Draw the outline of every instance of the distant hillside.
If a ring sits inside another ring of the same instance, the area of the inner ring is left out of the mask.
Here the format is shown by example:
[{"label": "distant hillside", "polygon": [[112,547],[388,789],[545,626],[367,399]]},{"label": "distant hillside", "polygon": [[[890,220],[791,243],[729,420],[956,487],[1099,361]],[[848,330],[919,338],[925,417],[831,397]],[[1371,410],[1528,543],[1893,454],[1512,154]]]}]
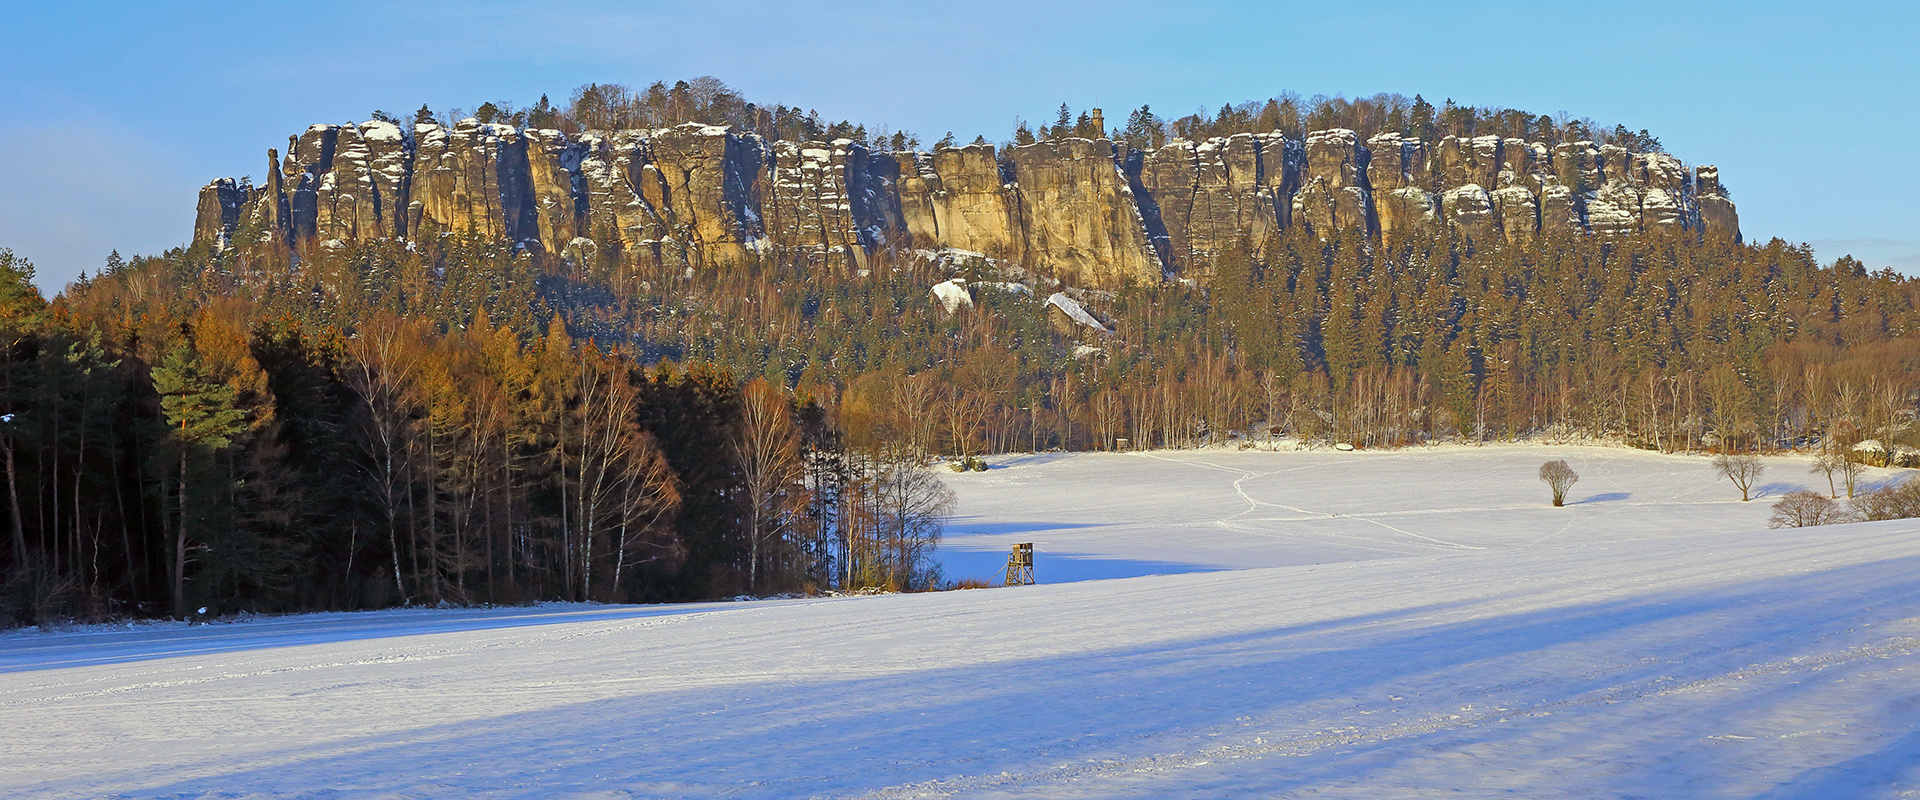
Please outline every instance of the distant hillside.
[{"label": "distant hillside", "polygon": [[1364,448],[1531,438],[1594,438],[1668,452],[1818,450],[1827,464],[1910,459],[1920,444],[1920,282],[1782,242],[1745,243],[1712,167],[1686,168],[1645,132],[1588,139],[1598,125],[1390,98],[1245,105],[1167,122],[1138,108],[1116,132],[1091,113],[1014,129],[1013,144],[917,147],[912,140],[777,107],[765,114],[720,91],[632,95],[591,86],[562,109],[483,109],[478,117],[312,127],[273,156],[267,180],[209,186],[194,245],[110,264],[48,303],[31,289],[31,267],[0,248],[0,446],[9,511],[0,623],[80,616],[576,599],[676,600],[755,592],[939,586],[933,554],[950,496],[928,466],[1018,451],[1243,446],[1273,438]]}]

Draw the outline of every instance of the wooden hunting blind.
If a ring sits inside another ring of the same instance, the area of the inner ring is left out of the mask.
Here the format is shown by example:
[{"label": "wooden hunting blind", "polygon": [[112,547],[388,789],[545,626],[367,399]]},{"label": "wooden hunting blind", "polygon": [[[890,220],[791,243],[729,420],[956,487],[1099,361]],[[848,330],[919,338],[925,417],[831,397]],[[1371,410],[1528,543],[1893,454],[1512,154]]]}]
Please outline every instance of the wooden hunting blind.
[{"label": "wooden hunting blind", "polygon": [[1013,546],[1008,559],[1005,586],[1023,585],[1031,585],[1035,583],[1033,572],[1033,543],[1020,543]]}]

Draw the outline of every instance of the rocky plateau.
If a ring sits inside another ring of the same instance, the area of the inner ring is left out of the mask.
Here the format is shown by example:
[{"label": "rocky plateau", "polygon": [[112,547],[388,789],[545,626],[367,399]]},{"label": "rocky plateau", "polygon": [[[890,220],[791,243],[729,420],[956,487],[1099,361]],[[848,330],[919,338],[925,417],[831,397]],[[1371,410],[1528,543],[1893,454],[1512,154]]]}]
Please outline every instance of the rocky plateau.
[{"label": "rocky plateau", "polygon": [[976,145],[925,152],[876,152],[849,140],[790,143],[705,125],[576,134],[467,121],[451,127],[383,122],[313,126],[288,141],[284,155],[270,148],[265,181],[218,179],[201,189],[194,239],[208,248],[279,247],[296,259],[349,242],[427,237],[460,230],[507,238],[553,257],[712,268],[778,252],[856,271],[882,250],[945,248],[976,252],[1079,287],[1102,288],[1181,277],[1205,280],[1217,258],[1244,236],[1255,249],[1297,224],[1323,236],[1344,228],[1382,237],[1444,227],[1473,240],[1523,242],[1551,230],[1613,236],[1669,226],[1739,240],[1738,216],[1713,166],[1687,167],[1672,156],[1586,142],[1549,145],[1491,136],[1425,142],[1388,132],[1363,140],[1350,129],[1321,130],[1295,140],[1276,132],[1170,143],[1147,153],[1105,139],[1063,138],[1005,149]]}]

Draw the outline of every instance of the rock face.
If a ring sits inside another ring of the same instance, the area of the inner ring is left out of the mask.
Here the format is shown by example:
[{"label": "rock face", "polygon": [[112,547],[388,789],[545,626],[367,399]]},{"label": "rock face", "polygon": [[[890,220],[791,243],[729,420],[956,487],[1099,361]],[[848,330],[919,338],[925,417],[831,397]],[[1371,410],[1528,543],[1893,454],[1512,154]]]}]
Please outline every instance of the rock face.
[{"label": "rock face", "polygon": [[193,240],[213,242],[217,247],[224,248],[230,244],[231,235],[240,222],[242,215],[253,195],[253,189],[250,184],[239,183],[230,178],[221,178],[200,189]]},{"label": "rock face", "polygon": [[1738,241],[1740,237],[1737,215],[1732,201],[1725,193],[1719,182],[1717,166],[1703,166],[1696,169],[1695,197],[1699,222],[1709,234]]},{"label": "rock face", "polygon": [[1162,276],[1162,265],[1148,241],[1145,225],[1126,177],[1122,174],[1115,146],[1111,141],[1068,138],[1013,148],[1007,155],[1017,181],[1013,186],[1018,227],[1015,238],[1025,244],[1021,261],[1067,283],[1085,286],[1116,286],[1131,282],[1155,282]]},{"label": "rock face", "polygon": [[1315,230],[1330,231],[1338,228],[1363,227],[1374,233],[1378,229],[1368,177],[1369,151],[1359,143],[1357,134],[1344,128],[1309,133],[1305,141],[1306,168],[1302,186],[1293,199],[1294,213]]},{"label": "rock face", "polygon": [[1297,141],[1276,132],[1172,143],[1151,152],[1129,151],[1106,139],[1054,139],[999,152],[990,144],[895,154],[871,152],[855,141],[781,142],[705,125],[576,134],[468,121],[450,127],[382,122],[313,126],[289,140],[284,157],[270,149],[268,178],[260,186],[220,178],[201,190],[193,239],[210,248],[275,246],[296,260],[347,243],[465,233],[508,239],[550,257],[578,262],[699,268],[741,264],[769,255],[806,260],[824,269],[862,270],[883,250],[948,248],[978,253],[1086,288],[1111,288],[1176,276],[1206,279],[1220,260],[1243,248],[1255,254],[1294,225],[1324,236],[1346,228],[1386,237],[1449,228],[1473,240],[1523,242],[1553,230],[1615,235],[1672,226],[1739,240],[1738,215],[1711,165],[1690,170],[1670,156],[1580,142],[1546,145],[1490,136],[1423,141],[1388,132],[1364,141],[1351,129],[1322,130]]},{"label": "rock face", "polygon": [[1367,176],[1373,194],[1378,227],[1383,235],[1439,225],[1438,199],[1425,188],[1430,185],[1429,153],[1424,142],[1395,133],[1382,133],[1368,140],[1370,155]]},{"label": "rock face", "polygon": [[1240,134],[1198,142],[1175,140],[1159,150],[1130,161],[1133,183],[1163,268],[1201,279],[1210,274],[1216,261],[1242,245],[1255,255],[1294,218],[1289,199],[1297,189],[1304,160],[1302,147],[1276,134]]}]

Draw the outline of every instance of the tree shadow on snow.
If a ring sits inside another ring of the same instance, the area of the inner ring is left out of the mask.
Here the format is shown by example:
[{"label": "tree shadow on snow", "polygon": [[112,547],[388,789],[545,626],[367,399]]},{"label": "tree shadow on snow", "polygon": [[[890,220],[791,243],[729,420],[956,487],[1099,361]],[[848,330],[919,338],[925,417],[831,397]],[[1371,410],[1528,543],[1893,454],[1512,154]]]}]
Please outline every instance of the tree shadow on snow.
[{"label": "tree shadow on snow", "polygon": [[733,605],[705,602],[663,605],[628,605],[550,604],[520,607],[468,608],[413,608],[358,612],[329,612],[255,618],[231,624],[137,626],[130,629],[9,638],[0,654],[0,674],[127,663],[320,644],[588,622],[606,622],[709,612]]},{"label": "tree shadow on snow", "polygon": [[1752,498],[1756,500],[1767,497],[1777,497],[1800,491],[1812,491],[1811,487],[1801,484],[1781,481],[1783,482],[1773,482],[1753,487],[1750,494]]},{"label": "tree shadow on snow", "polygon": [[1568,505],[1582,505],[1595,503],[1619,501],[1630,499],[1632,495],[1628,492],[1610,492],[1591,496]]},{"label": "tree shadow on snow", "polygon": [[[1034,554],[1034,575],[1036,583],[1045,584],[1223,571],[1228,568],[1201,564],[1143,559],[1124,559],[1040,550]],[[968,579],[995,581],[1004,577],[1008,552],[1004,550],[970,550],[944,547],[936,556],[942,567],[943,577],[949,580]]]},{"label": "tree shadow on snow", "polygon": [[1908,481],[1908,476],[1897,474],[1878,479],[1866,481],[1856,481],[1855,495],[1879,490],[1897,487]]},{"label": "tree shadow on snow", "polygon": [[[1572,737],[1601,736],[1600,751],[1636,735],[1606,726],[1612,703],[1674,703],[1653,691],[1672,679],[1673,659],[1688,659],[1690,673],[1709,676],[1807,654],[1809,622],[1857,617],[1863,586],[1894,606],[1912,605],[1919,591],[1906,580],[1920,560],[1904,557],[1808,574],[1462,619],[1450,607],[1500,609],[1505,598],[1480,596],[1457,604],[1439,604],[1007,661],[952,660],[955,666],[839,678],[769,676],[757,681],[650,691],[645,681],[621,696],[361,738],[309,743],[249,755],[209,754],[169,766],[106,768],[103,784],[157,795],[326,785],[343,792],[391,792],[429,786],[444,794],[512,786],[514,797],[592,788],[651,794],[774,797],[854,793],[929,781],[976,794],[1012,773],[1044,786],[1070,780],[1092,793],[1135,772],[1127,761],[1196,752],[1265,735],[1314,742],[1311,726],[1365,702],[1384,705],[1392,695],[1468,688],[1493,702],[1547,703],[1560,715],[1591,715],[1558,723]],[[1377,739],[1308,747],[1283,759],[1260,755],[1160,779],[1187,786],[1225,766],[1259,775],[1266,795],[1324,785],[1388,781],[1440,750],[1461,755],[1521,743],[1535,728],[1502,721],[1389,734]],[[1634,780],[1708,780],[1749,766],[1705,755],[1675,768],[1700,774],[1621,775]],[[1780,797],[1806,797],[1839,778],[1809,773]],[[1916,747],[1911,735],[1866,758],[1886,767]],[[1762,702],[1757,697],[1712,707],[1743,714]],[[1657,753],[1685,742],[1646,741],[1634,752]],[[1608,654],[1604,663],[1564,660],[1581,651]],[[1024,635],[1015,626],[981,635],[999,640]],[[1445,698],[1429,698],[1415,712],[1452,707]],[[647,675],[648,653],[636,650],[633,670]],[[1645,697],[1622,695],[1619,687],[1650,686]]]},{"label": "tree shadow on snow", "polygon": [[996,536],[1098,527],[1105,523],[1078,523],[1035,521],[1001,522],[970,522],[978,517],[955,517],[947,520],[943,540],[950,541],[972,536]]},{"label": "tree shadow on snow", "polygon": [[1825,800],[1839,798],[1911,796],[1907,792],[1920,783],[1920,731],[1912,731],[1891,740],[1877,750],[1831,765],[1806,770],[1761,795],[1755,800]]}]

